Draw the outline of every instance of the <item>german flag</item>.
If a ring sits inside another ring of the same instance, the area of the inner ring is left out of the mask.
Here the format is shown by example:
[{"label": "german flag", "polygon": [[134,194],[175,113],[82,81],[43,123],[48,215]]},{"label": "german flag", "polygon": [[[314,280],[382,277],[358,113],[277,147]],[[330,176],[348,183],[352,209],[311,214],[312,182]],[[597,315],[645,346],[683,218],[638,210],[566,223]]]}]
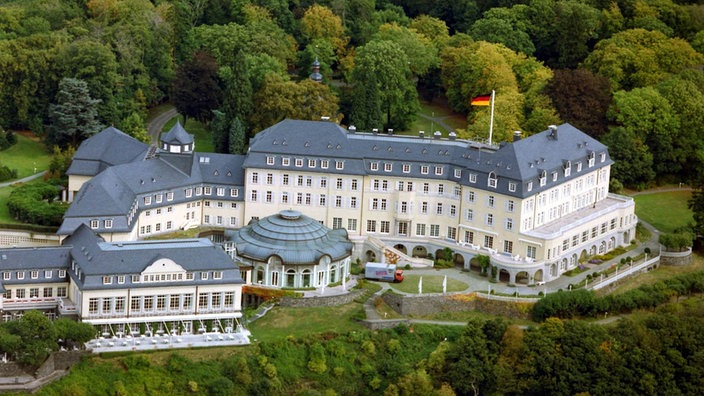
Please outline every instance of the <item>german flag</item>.
[{"label": "german flag", "polygon": [[470,104],[473,106],[489,106],[491,101],[491,94],[487,94],[489,95],[482,95],[472,98]]}]

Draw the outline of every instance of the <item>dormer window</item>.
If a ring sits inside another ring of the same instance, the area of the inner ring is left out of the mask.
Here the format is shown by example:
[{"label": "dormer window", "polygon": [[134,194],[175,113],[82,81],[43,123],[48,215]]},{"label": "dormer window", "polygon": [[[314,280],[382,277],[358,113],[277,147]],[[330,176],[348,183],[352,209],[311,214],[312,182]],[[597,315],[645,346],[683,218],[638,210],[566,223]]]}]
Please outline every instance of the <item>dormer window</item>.
[{"label": "dormer window", "polygon": [[582,164],[583,163],[579,162],[577,164],[577,172],[581,172],[582,168]]},{"label": "dormer window", "polygon": [[286,157],[282,158],[282,166],[290,166],[290,159],[291,158]]},{"label": "dormer window", "polygon": [[327,160],[321,160],[321,168],[326,169],[329,167],[329,161]]},{"label": "dormer window", "polygon": [[472,183],[476,183],[477,179],[477,174],[473,173],[470,173],[469,176],[469,182]]},{"label": "dormer window", "polygon": [[392,163],[385,163],[384,166],[384,171],[387,172],[391,172],[392,170]]},{"label": "dormer window", "polygon": [[152,197],[150,196],[146,196],[148,197],[144,197],[144,204],[147,205],[151,205]]},{"label": "dormer window", "polygon": [[336,161],[336,169],[338,170],[342,170],[344,167],[344,162],[342,161]]},{"label": "dormer window", "polygon": [[595,154],[594,152],[590,152],[588,158],[588,165],[589,167],[593,167],[595,163]]},{"label": "dormer window", "polygon": [[97,229],[99,226],[99,220],[91,220],[90,223],[90,228],[95,229]]},{"label": "dormer window", "polygon": [[296,158],[295,161],[295,166],[298,167],[302,167],[303,165],[303,160],[299,158]]},{"label": "dormer window", "polygon": [[494,173],[493,171],[489,173],[488,180],[488,186],[494,188],[498,187],[497,186],[497,178],[495,172]]},{"label": "dormer window", "polygon": [[461,178],[461,169],[457,168],[458,169],[454,169],[454,177],[457,178]]},{"label": "dormer window", "polygon": [[569,161],[565,161],[564,166],[564,175],[565,177],[569,177],[571,174],[571,161],[567,160]]},{"label": "dormer window", "polygon": [[403,163],[402,168],[403,173],[410,173],[410,168],[411,168],[410,164],[404,164]]},{"label": "dormer window", "polygon": [[540,186],[545,186],[546,184],[547,176],[547,172],[544,170],[543,170],[540,175]]},{"label": "dormer window", "polygon": [[600,162],[605,162],[606,157],[606,153],[600,153]]},{"label": "dormer window", "polygon": [[273,156],[267,156],[266,159],[266,164],[269,165],[274,165],[275,161],[275,157]]},{"label": "dormer window", "polygon": [[379,165],[379,163],[377,162],[371,162],[370,165],[370,170],[373,171],[378,171]]},{"label": "dormer window", "polygon": [[308,162],[308,167],[311,168],[315,168],[316,166],[316,162],[318,162],[314,159],[309,159]]},{"label": "dormer window", "polygon": [[439,175],[437,176],[443,175],[443,167],[437,166],[435,168],[435,175]]},{"label": "dormer window", "polygon": [[428,174],[429,170],[429,167],[426,165],[422,165],[421,168],[421,174]]},{"label": "dormer window", "polygon": [[558,173],[553,171],[552,174],[552,180],[553,182],[557,181],[558,175]]}]

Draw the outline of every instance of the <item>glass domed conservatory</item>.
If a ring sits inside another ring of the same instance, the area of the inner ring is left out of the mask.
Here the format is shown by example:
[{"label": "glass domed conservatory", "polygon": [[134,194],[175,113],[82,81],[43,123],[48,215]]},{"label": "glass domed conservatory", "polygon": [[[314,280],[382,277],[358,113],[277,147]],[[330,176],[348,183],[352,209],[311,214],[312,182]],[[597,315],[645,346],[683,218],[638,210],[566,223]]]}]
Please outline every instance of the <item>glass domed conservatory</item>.
[{"label": "glass domed conservatory", "polygon": [[227,239],[226,250],[231,250],[239,260],[253,267],[252,283],[264,286],[295,288],[317,288],[337,283],[349,276],[352,250],[353,245],[344,229],[329,229],[316,220],[292,210],[286,210],[277,214],[253,221],[248,225],[238,230],[226,232]]}]

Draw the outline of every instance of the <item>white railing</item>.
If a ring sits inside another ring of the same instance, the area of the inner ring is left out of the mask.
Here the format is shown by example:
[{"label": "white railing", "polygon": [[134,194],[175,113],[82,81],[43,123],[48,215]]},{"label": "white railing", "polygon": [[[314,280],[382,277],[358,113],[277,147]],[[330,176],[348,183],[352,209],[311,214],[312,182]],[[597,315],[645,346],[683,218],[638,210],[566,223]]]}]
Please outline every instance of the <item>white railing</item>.
[{"label": "white railing", "polygon": [[593,280],[594,283],[586,286],[587,289],[594,290],[598,290],[611,284],[627,277],[647,267],[660,260],[660,256],[656,256],[639,264],[634,265],[632,262],[628,268],[617,269],[615,274],[609,275],[608,278],[601,278],[598,280]]}]

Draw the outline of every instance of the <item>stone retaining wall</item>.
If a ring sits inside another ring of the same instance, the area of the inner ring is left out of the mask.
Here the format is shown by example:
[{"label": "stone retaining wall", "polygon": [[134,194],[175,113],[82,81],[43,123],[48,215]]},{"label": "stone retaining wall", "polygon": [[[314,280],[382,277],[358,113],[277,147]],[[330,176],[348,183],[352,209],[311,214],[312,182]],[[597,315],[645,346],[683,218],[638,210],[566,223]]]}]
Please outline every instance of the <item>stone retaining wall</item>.
[{"label": "stone retaining wall", "polygon": [[491,314],[521,319],[529,319],[534,302],[492,300],[478,293],[460,294],[408,295],[402,295],[391,292],[386,292],[382,296],[385,302],[393,309],[402,315],[426,316],[439,312],[453,312],[474,310]]},{"label": "stone retaining wall", "polygon": [[411,322],[407,319],[391,319],[387,320],[365,320],[361,323],[366,327],[371,330],[379,330],[391,328],[395,327],[399,325],[404,325],[409,326]]},{"label": "stone retaining wall", "polygon": [[660,256],[660,262],[664,265],[668,265],[683,266],[691,264],[692,260],[692,250],[690,247],[687,251],[683,252],[671,252],[661,249]]},{"label": "stone retaining wall", "polygon": [[283,307],[312,307],[335,306],[342,305],[350,303],[361,294],[364,292],[361,290],[353,290],[348,293],[340,295],[315,297],[301,298],[282,297],[279,305]]}]

